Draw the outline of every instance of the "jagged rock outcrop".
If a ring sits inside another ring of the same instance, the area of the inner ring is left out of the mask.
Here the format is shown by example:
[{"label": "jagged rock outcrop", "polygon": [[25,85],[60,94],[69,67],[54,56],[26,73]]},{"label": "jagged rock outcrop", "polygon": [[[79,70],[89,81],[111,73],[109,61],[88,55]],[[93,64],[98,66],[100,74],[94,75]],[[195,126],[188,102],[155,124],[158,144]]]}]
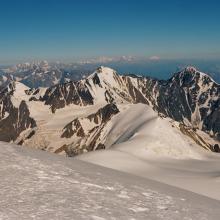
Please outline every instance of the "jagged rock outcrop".
[{"label": "jagged rock outcrop", "polygon": [[74,142],[64,147],[62,145],[62,149],[66,152],[68,156],[74,156],[79,153],[85,151],[91,151],[97,149],[104,149],[105,147],[103,138],[101,138],[103,130],[106,125],[111,119],[113,116],[119,113],[119,110],[116,105],[111,103],[112,104],[108,104],[97,111],[96,113],[88,115],[86,118],[77,118],[75,119],[64,127],[63,132],[61,136],[61,138],[72,138],[73,141]]},{"label": "jagged rock outcrop", "polygon": [[[12,107],[11,107],[9,112],[7,112],[8,116],[5,116],[6,111],[4,114],[4,119],[3,117],[0,121],[0,140],[3,141],[9,142],[11,141],[15,141],[23,131],[36,127],[36,123],[34,119],[30,117],[30,113],[26,104],[25,101],[22,101],[19,106],[18,108]],[[11,105],[10,101],[9,104],[10,105]],[[6,104],[5,101],[4,104]]]},{"label": "jagged rock outcrop", "polygon": [[12,102],[12,97],[16,89],[16,84],[14,83],[10,83],[9,85],[0,92],[0,140],[3,141],[9,142],[11,141],[15,141],[22,132],[28,129],[32,129],[32,128],[36,127],[36,123],[34,119],[30,116],[30,112],[26,103],[23,99],[21,102],[16,103],[16,105]]},{"label": "jagged rock outcrop", "polygon": [[89,90],[86,85],[80,81],[78,82],[71,82],[64,84],[60,84],[51,88],[47,89],[42,99],[43,102],[44,100],[46,105],[50,105],[53,113],[58,109],[63,108],[67,105],[68,105],[72,104],[85,106],[86,105],[91,105],[95,102],[93,102],[93,98]]},{"label": "jagged rock outcrop", "polygon": [[220,85],[213,81],[211,77],[206,74],[200,72],[194,68],[189,67],[181,72],[177,73],[170,79],[166,81],[150,81],[146,83],[146,94],[149,98],[155,110],[165,115],[174,119],[174,120],[192,124],[193,127],[196,127],[213,135],[220,140]]},{"label": "jagged rock outcrop", "polygon": [[[121,76],[117,74],[114,70],[104,67],[99,67],[95,72],[86,79],[75,82],[72,81],[64,84],[59,84],[47,89],[44,95],[39,101],[44,101],[46,105],[50,105],[53,113],[58,109],[63,108],[68,105],[73,104],[82,106],[91,105],[102,102],[109,103],[121,103],[125,102],[130,103],[144,103],[148,104],[148,100],[144,95],[138,88],[138,78],[133,78],[129,76]],[[33,95],[32,100],[36,100]]]},{"label": "jagged rock outcrop", "polygon": [[[9,141],[14,141],[23,144],[32,144],[37,145],[40,141],[42,134],[47,132],[41,129],[48,129],[44,124],[47,118],[56,120],[56,115],[59,114],[58,120],[63,117],[66,124],[60,123],[50,126],[57,132],[59,147],[57,152],[61,152],[69,150],[69,155],[73,155],[87,151],[105,148],[105,137],[103,136],[103,131],[110,122],[112,117],[118,113],[120,105],[129,105],[139,103],[150,105],[156,111],[161,115],[172,118],[187,127],[187,130],[182,129],[182,132],[193,139],[198,139],[196,133],[192,129],[198,129],[204,131],[214,138],[220,140],[220,86],[215,82],[206,74],[200,72],[194,68],[189,67],[178,73],[168,80],[159,80],[132,75],[121,76],[115,71],[106,67],[99,67],[95,72],[86,78],[78,81],[72,81],[47,88],[29,88],[18,82],[12,82],[2,89],[0,93],[0,140]],[[48,143],[43,145],[45,150],[54,148],[49,146],[53,138],[51,134],[47,135],[41,140]],[[77,112],[82,107],[83,110],[91,107],[93,113],[87,112],[81,116],[74,116],[75,112],[75,108]],[[65,119],[65,115],[61,117],[60,114],[66,114],[68,107],[72,111],[71,118]],[[214,147],[205,143],[200,142],[204,148],[210,149],[216,151]],[[26,132],[25,135],[21,137],[22,132]],[[56,128],[60,124],[62,124],[62,127]]]}]

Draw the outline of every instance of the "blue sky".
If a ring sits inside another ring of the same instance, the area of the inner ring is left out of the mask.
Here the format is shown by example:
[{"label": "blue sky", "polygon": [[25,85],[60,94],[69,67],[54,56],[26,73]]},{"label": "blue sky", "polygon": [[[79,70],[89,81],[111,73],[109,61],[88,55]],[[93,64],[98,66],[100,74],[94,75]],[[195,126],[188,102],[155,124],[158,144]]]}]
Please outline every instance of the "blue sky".
[{"label": "blue sky", "polygon": [[0,63],[34,59],[65,60],[73,60],[83,58],[103,56],[116,56],[127,55],[149,57],[154,56],[158,56],[162,58],[220,58],[220,1],[216,0],[124,0],[12,0],[0,0]]}]

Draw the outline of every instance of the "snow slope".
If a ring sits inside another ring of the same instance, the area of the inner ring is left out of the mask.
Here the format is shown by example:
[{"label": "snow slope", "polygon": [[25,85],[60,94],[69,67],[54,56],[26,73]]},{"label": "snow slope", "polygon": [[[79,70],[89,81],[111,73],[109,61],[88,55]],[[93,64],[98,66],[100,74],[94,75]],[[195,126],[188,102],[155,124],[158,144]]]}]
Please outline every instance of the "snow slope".
[{"label": "snow slope", "polygon": [[148,106],[141,104],[133,105],[124,110],[123,114],[116,115],[112,120],[111,128],[106,135],[107,136],[106,145],[110,147],[104,151],[91,152],[83,155],[78,156],[79,159],[107,167],[126,172],[131,173],[135,175],[149,178],[185,189],[220,200],[220,192],[219,187],[220,175],[220,155],[203,149],[196,144],[192,139],[187,136],[182,134],[177,128],[175,123],[168,118],[161,118]]},{"label": "snow slope", "polygon": [[62,157],[44,152],[19,147],[0,142],[0,174],[1,178],[0,185],[0,219],[59,219],[89,219],[93,220],[114,219],[130,220],[139,219],[164,219],[187,220],[192,219],[215,220],[219,219],[220,211],[220,202],[160,183],[128,174],[101,167],[83,162],[76,159]]},{"label": "snow slope", "polygon": [[180,159],[187,158],[191,158],[198,159],[203,157],[202,152],[196,143],[189,138],[181,133],[174,122],[168,118],[163,118],[159,117],[157,113],[153,111],[151,107],[143,104],[136,104],[132,105],[120,106],[121,114],[116,115],[111,121],[109,126],[111,127],[106,135],[107,139],[105,145],[112,148],[122,151],[126,152],[131,153],[139,157],[144,159],[147,157],[170,157]]},{"label": "snow slope", "polygon": [[103,151],[92,152],[79,156],[78,155],[78,159],[88,162],[132,174],[138,176],[151,179],[184,189],[215,199],[220,200],[220,192],[219,188],[220,178],[220,158],[216,156],[212,155],[211,156],[201,160],[189,159],[184,159],[180,160],[169,158],[170,159],[154,158],[147,158],[143,159],[135,155],[130,152],[121,151],[116,149],[102,150]]}]

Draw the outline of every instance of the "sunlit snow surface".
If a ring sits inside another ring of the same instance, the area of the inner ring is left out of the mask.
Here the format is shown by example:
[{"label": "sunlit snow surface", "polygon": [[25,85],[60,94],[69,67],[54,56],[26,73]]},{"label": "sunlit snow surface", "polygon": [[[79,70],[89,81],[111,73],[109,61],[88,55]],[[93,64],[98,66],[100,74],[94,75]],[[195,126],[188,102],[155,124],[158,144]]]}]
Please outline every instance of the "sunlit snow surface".
[{"label": "sunlit snow surface", "polygon": [[84,162],[47,153],[13,146],[9,144],[0,143],[0,219],[88,219],[96,220],[111,219],[131,219],[182,219],[219,219],[220,211],[220,203],[214,200],[156,182],[146,179],[90,164]]}]

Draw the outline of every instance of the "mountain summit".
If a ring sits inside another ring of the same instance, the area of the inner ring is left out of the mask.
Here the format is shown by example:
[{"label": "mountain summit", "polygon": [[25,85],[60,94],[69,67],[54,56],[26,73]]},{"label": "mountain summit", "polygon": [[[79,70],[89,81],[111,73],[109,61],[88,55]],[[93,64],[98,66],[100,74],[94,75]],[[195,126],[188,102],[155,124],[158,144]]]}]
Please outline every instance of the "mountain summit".
[{"label": "mountain summit", "polygon": [[34,146],[42,149],[59,153],[65,152],[69,155],[73,155],[97,149],[102,149],[123,141],[129,140],[132,136],[136,134],[143,125],[139,124],[135,128],[129,127],[125,132],[123,127],[116,131],[117,136],[111,137],[110,133],[115,126],[116,121],[119,121],[123,114],[132,118],[131,106],[134,112],[136,106],[141,115],[151,114],[136,104],[147,105],[156,112],[159,118],[168,118],[166,120],[173,120],[173,126],[184,135],[192,139],[194,143],[201,146],[206,149],[214,151],[219,151],[213,144],[218,144],[220,139],[220,88],[219,84],[215,83],[212,78],[192,67],[188,67],[182,71],[175,74],[170,79],[165,81],[157,80],[146,77],[123,75],[119,75],[115,70],[101,66],[92,74],[85,78],[78,81],[72,81],[62,84],[58,84],[48,88],[38,88],[32,89],[18,82],[12,82],[2,89],[0,95],[0,127],[1,131],[0,140],[5,141],[18,143],[22,145]]}]

